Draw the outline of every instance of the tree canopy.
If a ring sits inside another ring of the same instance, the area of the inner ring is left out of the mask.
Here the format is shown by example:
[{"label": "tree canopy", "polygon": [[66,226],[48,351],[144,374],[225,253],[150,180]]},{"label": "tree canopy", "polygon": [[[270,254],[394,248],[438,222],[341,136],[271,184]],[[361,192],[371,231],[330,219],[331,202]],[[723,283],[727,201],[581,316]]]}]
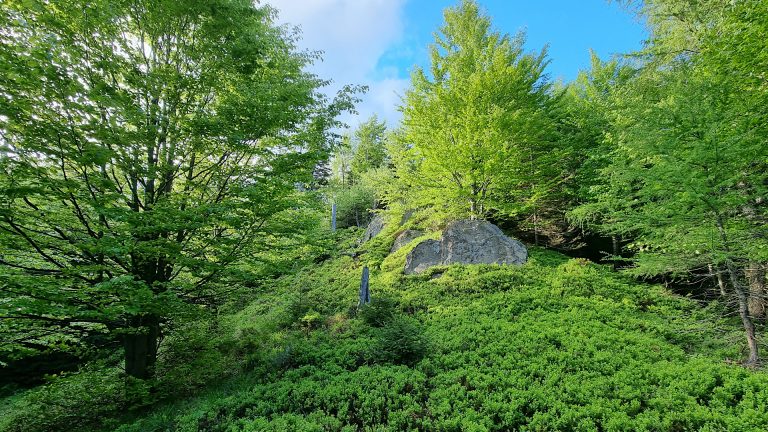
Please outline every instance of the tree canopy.
[{"label": "tree canopy", "polygon": [[123,338],[127,373],[137,377],[150,377],[160,336],[174,315],[184,314],[185,304],[205,304],[217,297],[216,283],[261,240],[270,217],[293,206],[294,182],[310,179],[313,166],[326,157],[334,140],[335,115],[351,106],[351,93],[346,89],[332,102],[317,91],[326,82],[304,71],[315,55],[295,51],[292,36],[273,24],[273,11],[244,0],[216,0],[211,2],[111,1],[75,2],[12,1],[4,3],[0,17],[0,62],[2,69],[0,100],[0,226],[3,334],[16,346],[34,350],[42,338],[58,337],[64,345],[71,334],[102,332]]},{"label": "tree canopy", "polygon": [[495,213],[512,214],[523,210],[535,194],[532,189],[536,183],[543,182],[546,175],[542,161],[549,152],[554,128],[548,109],[551,97],[544,71],[546,64],[546,49],[537,54],[526,54],[523,49],[524,35],[508,36],[492,30],[490,20],[474,1],[463,1],[460,5],[445,11],[445,21],[430,48],[431,65],[429,71],[418,68],[412,74],[412,87],[406,92],[401,109],[403,113],[402,149],[406,154],[399,158],[398,175],[409,185],[408,198],[415,207],[428,205],[453,216],[486,217]]}]

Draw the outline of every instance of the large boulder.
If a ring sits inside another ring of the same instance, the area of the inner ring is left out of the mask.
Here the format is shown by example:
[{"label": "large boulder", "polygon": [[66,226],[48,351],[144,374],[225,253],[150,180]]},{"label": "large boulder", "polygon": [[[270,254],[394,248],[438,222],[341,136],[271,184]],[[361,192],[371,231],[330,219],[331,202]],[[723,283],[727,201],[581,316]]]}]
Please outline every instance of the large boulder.
[{"label": "large boulder", "polygon": [[444,264],[458,263],[463,264],[522,264],[526,262],[528,254],[527,249],[522,243],[505,235],[500,228],[489,222],[481,220],[461,220],[452,223],[444,230],[441,242],[441,253]]},{"label": "large boulder", "polygon": [[423,231],[407,229],[400,233],[395,239],[390,251],[390,253],[394,253],[401,248],[415,239],[423,235]]},{"label": "large boulder", "polygon": [[404,272],[406,274],[417,274],[422,272],[431,267],[442,264],[440,241],[431,239],[420,242],[413,250],[412,250],[407,254]]},{"label": "large boulder", "polygon": [[[435,265],[462,264],[497,264],[501,265],[520,264],[526,262],[528,254],[525,246],[519,241],[506,236],[498,227],[486,221],[478,220],[460,220],[452,223],[445,229],[439,241],[433,240],[420,243],[406,256],[405,274],[421,273],[428,268]],[[434,257],[439,255],[439,259]]]},{"label": "large boulder", "polygon": [[361,242],[366,242],[372,239],[382,231],[384,227],[384,220],[381,215],[377,214],[372,219],[366,228]]}]

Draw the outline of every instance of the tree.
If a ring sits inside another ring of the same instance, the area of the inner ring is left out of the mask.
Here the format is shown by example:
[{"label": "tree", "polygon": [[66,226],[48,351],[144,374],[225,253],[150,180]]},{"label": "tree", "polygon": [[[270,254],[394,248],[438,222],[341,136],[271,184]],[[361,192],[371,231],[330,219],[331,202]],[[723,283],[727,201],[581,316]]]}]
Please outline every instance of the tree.
[{"label": "tree", "polygon": [[121,337],[127,374],[141,379],[152,376],[159,341],[173,319],[194,312],[219,296],[215,283],[258,244],[271,217],[291,207],[295,181],[310,181],[314,165],[328,156],[336,114],[352,105],[349,88],[331,102],[317,92],[325,82],[302,70],[316,55],[295,52],[293,37],[274,25],[274,13],[269,7],[254,7],[250,0],[219,0],[192,2],[135,0],[55,1],[10,1],[0,7],[0,288],[3,337],[14,352],[82,343],[84,336],[100,332]]},{"label": "tree", "polygon": [[575,81],[568,84],[564,90],[559,108],[559,135],[563,146],[568,151],[559,163],[563,167],[565,180],[561,192],[563,203],[562,208],[567,211],[566,219],[580,222],[580,225],[601,224],[605,234],[611,235],[613,244],[612,253],[615,257],[620,254],[620,241],[619,234],[610,232],[612,212],[586,213],[583,205],[594,201],[601,188],[605,183],[604,171],[611,163],[610,157],[613,147],[611,140],[618,132],[614,126],[614,122],[620,101],[617,95],[636,74],[635,68],[630,66],[627,62],[616,59],[604,62],[593,52],[591,56],[591,70],[580,72]]},{"label": "tree", "polygon": [[768,17],[768,6],[759,2],[736,2],[729,5],[713,2],[696,3],[666,0],[648,2],[647,9],[654,11],[652,43],[645,54],[647,58],[637,77],[617,92],[616,103],[617,114],[613,122],[612,151],[609,165],[601,171],[604,184],[598,188],[593,202],[582,207],[582,214],[611,215],[604,229],[612,233],[627,234],[635,239],[631,247],[637,252],[634,273],[643,275],[680,274],[710,266],[723,272],[745,330],[749,353],[746,363],[754,366],[759,360],[756,330],[750,311],[750,294],[745,268],[751,269],[768,260],[768,232],[766,228],[766,209],[768,148],[764,143],[767,93],[763,80],[753,73],[767,66],[760,54],[765,44],[761,35],[767,30],[765,20],[754,17]]},{"label": "tree", "polygon": [[358,177],[370,170],[382,167],[386,161],[387,156],[385,147],[386,133],[387,130],[385,121],[379,121],[375,114],[359,126],[355,132],[354,135],[356,141],[351,165],[351,169],[354,175]]},{"label": "tree", "polygon": [[396,158],[407,165],[399,167],[401,180],[411,186],[409,191],[413,207],[427,206],[447,216],[481,218],[496,213],[515,214],[530,208],[531,202],[519,198],[537,196],[532,191],[533,185],[546,178],[544,158],[550,152],[553,124],[548,114],[549,86],[544,75],[546,49],[535,55],[523,53],[524,36],[520,34],[513,38],[492,31],[490,19],[482,13],[475,1],[463,1],[458,7],[446,9],[445,22],[430,49],[431,68],[428,73],[418,67],[412,75],[412,87],[406,92],[403,107],[403,148],[409,156]]},{"label": "tree", "polygon": [[331,177],[336,183],[342,187],[350,186],[353,184],[352,167],[351,167],[354,156],[354,152],[351,135],[345,134],[342,138],[341,143],[334,151],[331,161]]}]

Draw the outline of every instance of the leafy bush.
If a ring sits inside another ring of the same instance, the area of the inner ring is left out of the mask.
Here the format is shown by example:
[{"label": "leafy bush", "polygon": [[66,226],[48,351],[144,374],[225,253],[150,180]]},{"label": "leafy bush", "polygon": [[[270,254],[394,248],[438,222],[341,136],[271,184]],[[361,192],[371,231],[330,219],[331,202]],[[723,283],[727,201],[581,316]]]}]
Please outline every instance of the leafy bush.
[{"label": "leafy bush", "polygon": [[10,432],[81,430],[108,430],[114,426],[110,418],[119,412],[141,407],[154,402],[149,383],[121,376],[116,368],[109,368],[102,364],[94,364],[70,375],[51,377],[48,383],[26,392],[12,405],[0,412],[0,431]]},{"label": "leafy bush", "polygon": [[[356,303],[360,268],[367,258],[342,254],[290,276],[275,280],[272,289],[239,313],[222,317],[220,325],[213,330],[201,325],[187,349],[166,358],[199,365],[168,374],[169,384],[210,364],[209,387],[194,397],[171,400],[117,428],[121,431],[234,430],[280,431],[284,430],[379,431],[422,430],[591,430],[636,431],[717,430],[768,431],[768,374],[733,365],[741,356],[739,332],[723,334],[727,320],[714,305],[704,307],[690,300],[669,294],[662,287],[641,284],[601,266],[532,247],[528,264],[521,266],[446,266],[437,280],[428,275],[403,276],[398,265],[371,272],[372,303],[353,316],[345,312]],[[21,429],[34,430],[40,424],[41,402],[33,409],[16,403],[14,410],[25,414]],[[305,312],[290,321],[291,299],[300,291]],[[121,396],[92,411],[108,416],[117,406]],[[311,319],[312,326],[300,326],[300,319],[311,310],[326,319]],[[56,425],[66,424],[71,415],[55,410]],[[67,385],[69,393],[86,384],[87,377]],[[180,381],[186,394],[194,389]],[[205,336],[218,342],[205,344]],[[192,358],[197,350],[201,363]],[[50,397],[64,397],[63,391]]]},{"label": "leafy bush", "polygon": [[412,318],[404,316],[395,316],[385,323],[377,332],[378,338],[372,358],[377,362],[409,365],[413,365],[422,359],[427,352],[427,342],[420,325],[418,321]]},{"label": "leafy bush", "polygon": [[362,320],[367,324],[374,327],[383,327],[392,321],[398,314],[398,306],[396,301],[388,297],[374,297],[369,304],[365,305],[360,309],[359,314]]}]

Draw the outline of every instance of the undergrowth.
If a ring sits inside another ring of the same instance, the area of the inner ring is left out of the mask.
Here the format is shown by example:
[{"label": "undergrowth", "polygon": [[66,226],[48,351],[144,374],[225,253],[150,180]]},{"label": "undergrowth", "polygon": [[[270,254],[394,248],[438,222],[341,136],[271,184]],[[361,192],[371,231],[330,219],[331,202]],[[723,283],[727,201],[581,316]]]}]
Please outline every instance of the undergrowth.
[{"label": "undergrowth", "polygon": [[[768,374],[739,367],[740,344],[729,343],[739,332],[723,336],[723,328],[730,328],[718,304],[704,305],[667,293],[662,287],[642,284],[587,261],[533,248],[524,266],[451,266],[435,268],[421,275],[404,276],[401,271],[408,248],[387,257],[396,230],[390,230],[358,249],[350,240],[332,257],[279,279],[255,301],[238,311],[200,325],[184,340],[169,341],[164,385],[181,389],[176,396],[156,399],[120,417],[106,411],[115,408],[106,403],[103,421],[91,427],[124,431],[358,431],[442,430],[447,431],[554,430],[607,431],[768,430]],[[62,397],[88,375],[87,371],[51,384],[53,395],[19,398],[12,404],[14,424],[2,423],[4,430],[22,430],[33,422],[49,398]],[[371,268],[372,303],[360,310],[356,306],[360,274],[364,264]],[[53,422],[42,429],[55,429]]]}]

